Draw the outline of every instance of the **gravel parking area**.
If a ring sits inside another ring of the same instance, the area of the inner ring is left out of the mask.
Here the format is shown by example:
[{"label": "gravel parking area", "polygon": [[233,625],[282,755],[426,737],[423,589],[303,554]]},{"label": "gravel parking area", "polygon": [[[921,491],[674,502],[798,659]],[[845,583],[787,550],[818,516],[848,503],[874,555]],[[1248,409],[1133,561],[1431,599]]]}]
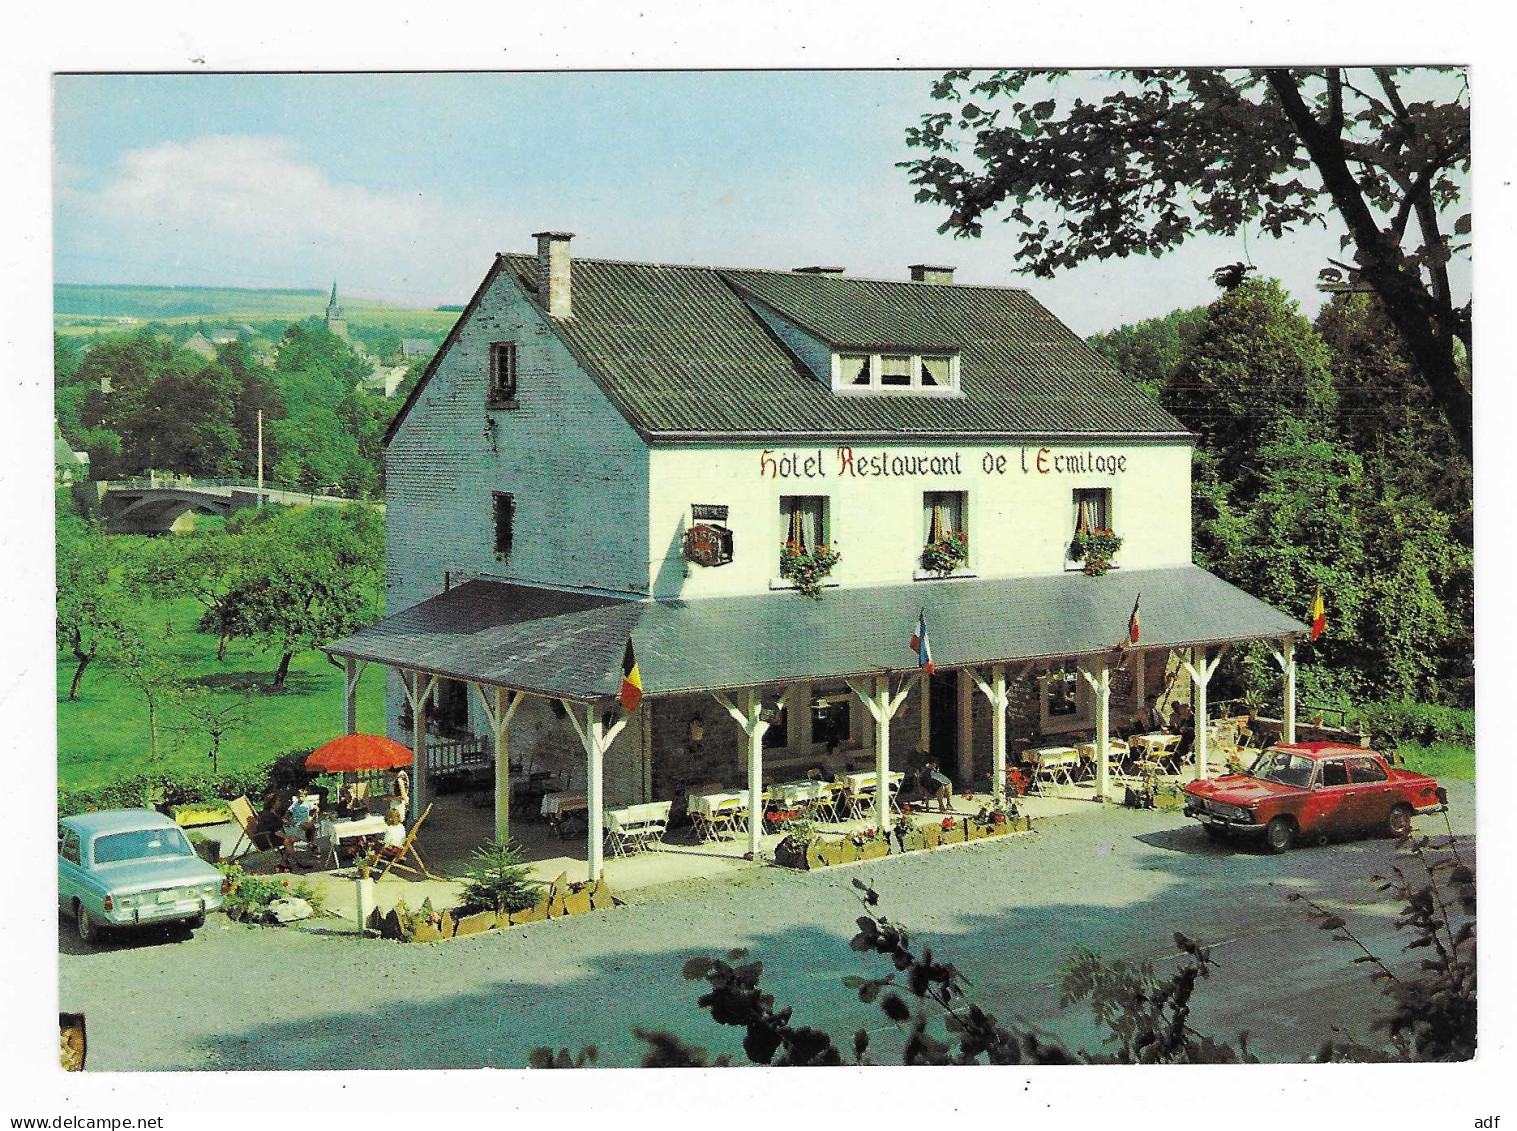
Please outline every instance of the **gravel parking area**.
[{"label": "gravel parking area", "polygon": [[[844,975],[881,973],[877,961],[848,949],[858,905],[849,883],[858,876],[879,888],[884,912],[967,973],[977,1001],[1005,1020],[1022,1017],[1069,1042],[1094,1050],[1099,1044],[1084,1009],[1058,1010],[1059,967],[1075,946],[1089,946],[1106,957],[1168,959],[1176,929],[1216,946],[1217,972],[1201,989],[1194,1020],[1201,1029],[1227,1040],[1248,1029],[1251,1049],[1266,1059],[1301,1060],[1313,1053],[1332,1022],[1366,1038],[1380,994],[1343,946],[1312,926],[1285,894],[1298,890],[1339,908],[1385,958],[1398,957],[1391,910],[1368,878],[1391,862],[1390,841],[1366,840],[1300,849],[1279,857],[1213,844],[1180,815],[1092,808],[1044,820],[1028,835],[809,874],[767,869],[647,889],[623,908],[428,946],[357,939],[334,920],[331,932],[244,927],[217,916],[195,936],[130,936],[87,952],[60,922],[61,1008],[88,1014],[91,1070],[523,1067],[533,1046],[599,1047],[602,1066],[636,1065],[642,1050],[632,1028],[667,1029],[741,1060],[738,1032],[713,1025],[694,1005],[700,989],[680,976],[684,959],[745,946],[766,965],[765,986],[807,1023],[822,1024],[844,1041],[860,1026],[874,1030],[882,1057],[898,1037],[875,1006],[861,1006],[839,982]],[[1458,781],[1450,786],[1454,828],[1473,853],[1474,789]],[[1444,819],[1428,817],[1418,827],[1441,833]]]}]

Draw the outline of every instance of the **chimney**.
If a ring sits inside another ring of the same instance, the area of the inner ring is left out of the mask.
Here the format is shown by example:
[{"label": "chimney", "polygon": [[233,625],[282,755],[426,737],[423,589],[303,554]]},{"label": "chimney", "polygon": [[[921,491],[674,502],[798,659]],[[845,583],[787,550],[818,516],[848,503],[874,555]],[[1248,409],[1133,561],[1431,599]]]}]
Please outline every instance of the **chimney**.
[{"label": "chimney", "polygon": [[569,247],[573,234],[566,232],[545,231],[534,234],[538,248],[538,298],[545,310],[555,319],[568,319],[572,317],[572,264]]},{"label": "chimney", "polygon": [[840,266],[808,266],[794,268],[792,273],[800,273],[820,275],[840,276],[844,274],[844,268]]},{"label": "chimney", "polygon": [[913,281],[937,285],[952,285],[955,267],[948,266],[921,264],[916,264],[909,267],[910,276]]}]

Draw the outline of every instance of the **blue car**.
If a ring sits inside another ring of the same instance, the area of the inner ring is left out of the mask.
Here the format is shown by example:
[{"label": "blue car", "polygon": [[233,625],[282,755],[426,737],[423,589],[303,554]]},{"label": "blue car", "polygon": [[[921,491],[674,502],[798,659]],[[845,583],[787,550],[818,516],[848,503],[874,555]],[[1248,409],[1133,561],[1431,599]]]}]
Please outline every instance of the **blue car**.
[{"label": "blue car", "polygon": [[102,928],[177,923],[187,924],[192,930],[204,924],[206,912],[221,908],[224,876],[200,858],[176,823],[153,810],[142,808],[96,812],[64,818],[58,825],[59,908],[75,919],[79,938],[88,944],[96,941]]}]

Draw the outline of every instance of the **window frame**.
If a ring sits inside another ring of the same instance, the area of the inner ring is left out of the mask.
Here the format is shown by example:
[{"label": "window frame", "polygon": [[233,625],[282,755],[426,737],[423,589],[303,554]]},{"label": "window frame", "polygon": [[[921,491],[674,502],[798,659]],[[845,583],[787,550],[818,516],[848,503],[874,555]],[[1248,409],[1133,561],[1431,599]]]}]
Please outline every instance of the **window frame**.
[{"label": "window frame", "polygon": [[[1056,734],[1088,729],[1095,724],[1095,706],[1094,697],[1085,681],[1077,671],[1071,673],[1055,670],[1038,677],[1039,725],[1041,734]],[[1056,679],[1075,684],[1075,711],[1068,715],[1051,715],[1049,711],[1048,683]]]},{"label": "window frame", "polygon": [[[770,590],[788,590],[794,588],[794,584],[780,575],[780,558],[789,536],[790,516],[783,508],[786,500],[802,499],[820,501],[818,545],[834,546],[832,495],[814,494],[782,494],[777,497],[775,511],[776,535],[772,543],[776,555],[772,560],[772,574],[769,584]],[[837,587],[839,583],[832,576],[822,583],[826,588]]]},{"label": "window frame", "polygon": [[[489,344],[489,383],[487,395],[487,407],[494,409],[513,409],[518,407],[519,374],[517,344],[514,340],[504,341],[494,341]],[[504,357],[508,363],[504,368],[509,370],[509,382],[503,380],[501,361]]]},{"label": "window frame", "polygon": [[[1115,493],[1112,487],[1105,487],[1075,487],[1071,489],[1071,502],[1075,517],[1074,526],[1068,529],[1064,542],[1064,571],[1078,571],[1084,568],[1084,564],[1073,560],[1070,556],[1078,523],[1078,511],[1081,495],[1101,495],[1101,505],[1105,515],[1104,528],[1115,529],[1114,522]],[[1113,569],[1120,569],[1120,562],[1114,559],[1110,564]]]},{"label": "window frame", "polygon": [[[833,392],[859,395],[960,396],[960,353],[956,350],[915,350],[902,347],[891,349],[838,349],[831,354],[831,373]],[[946,384],[923,384],[924,359],[947,361],[948,367]],[[908,379],[887,384],[883,381],[885,360],[907,359]],[[868,384],[855,384],[843,379],[844,362],[864,361],[869,377]]]},{"label": "window frame", "polygon": [[[492,548],[495,560],[502,562],[508,561],[514,545],[514,525],[516,510],[516,497],[514,493],[502,491],[492,491]],[[503,548],[501,526],[502,502],[505,507],[505,535]]]}]

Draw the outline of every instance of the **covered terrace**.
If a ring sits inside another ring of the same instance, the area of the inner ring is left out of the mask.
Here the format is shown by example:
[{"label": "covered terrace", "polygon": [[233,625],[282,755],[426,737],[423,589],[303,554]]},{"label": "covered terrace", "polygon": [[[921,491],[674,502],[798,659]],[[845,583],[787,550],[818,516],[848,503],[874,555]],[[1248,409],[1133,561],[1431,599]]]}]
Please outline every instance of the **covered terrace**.
[{"label": "covered terrace", "polygon": [[[1283,738],[1295,737],[1295,644],[1307,627],[1196,566],[1114,572],[1098,579],[1075,573],[826,591],[820,603],[789,593],[689,600],[624,599],[485,580],[468,581],[327,647],[347,665],[348,731],[354,730],[354,690],[369,665],[394,671],[404,692],[414,755],[413,814],[430,801],[427,713],[440,679],[468,687],[492,740],[495,836],[511,836],[512,724],[525,704],[555,704],[552,716],[583,756],[586,865],[591,880],[603,870],[606,810],[622,803],[656,801],[657,763],[675,755],[669,723],[653,725],[664,706],[704,700],[718,716],[732,720],[747,809],[746,855],[762,855],[765,788],[785,754],[764,741],[771,727],[817,685],[836,685],[861,719],[876,783],[889,781],[915,743],[894,722],[926,676],[908,645],[920,612],[926,616],[937,672],[956,672],[960,704],[978,693],[990,710],[991,794],[1005,790],[1009,718],[1017,688],[1051,670],[1071,673],[1091,709],[1095,797],[1112,798],[1112,707],[1114,683],[1121,678],[1129,707],[1149,704],[1155,689],[1145,687],[1148,654],[1174,657],[1189,683],[1196,718],[1207,719],[1206,688],[1230,644],[1267,643],[1284,673]],[[645,694],[633,716],[617,705],[623,649],[632,639]],[[639,741],[618,789],[607,795],[606,755],[631,722]],[[889,828],[889,790],[875,788],[872,800],[875,827]],[[1191,775],[1207,773],[1207,727],[1198,726]],[[1129,614],[1142,595],[1139,643],[1126,645]],[[677,732],[696,736],[699,717]],[[923,709],[919,723],[922,739],[929,729]]]}]

